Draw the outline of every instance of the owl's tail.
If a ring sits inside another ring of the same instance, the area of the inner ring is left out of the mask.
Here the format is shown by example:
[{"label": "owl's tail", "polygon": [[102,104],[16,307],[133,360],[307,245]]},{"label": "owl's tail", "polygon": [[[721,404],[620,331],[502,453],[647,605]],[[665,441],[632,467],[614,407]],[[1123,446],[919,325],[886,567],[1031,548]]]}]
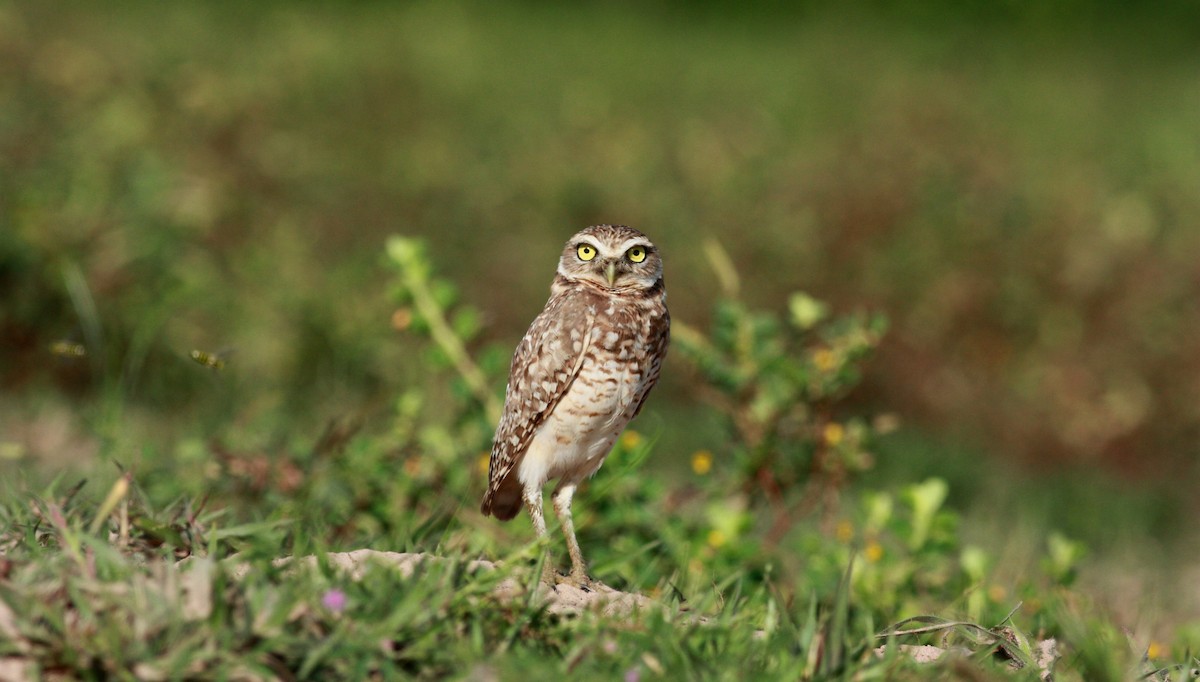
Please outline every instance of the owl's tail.
[{"label": "owl's tail", "polygon": [[501,521],[507,521],[513,519],[519,512],[522,502],[522,489],[515,470],[497,486],[488,490],[483,499],[481,506],[481,512],[486,516],[492,516]]}]

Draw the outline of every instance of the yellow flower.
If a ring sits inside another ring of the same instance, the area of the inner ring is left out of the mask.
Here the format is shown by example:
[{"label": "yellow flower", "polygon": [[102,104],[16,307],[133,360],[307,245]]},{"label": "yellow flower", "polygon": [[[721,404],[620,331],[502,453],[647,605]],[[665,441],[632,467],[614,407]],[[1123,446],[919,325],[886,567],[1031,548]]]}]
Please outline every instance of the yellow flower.
[{"label": "yellow flower", "polygon": [[884,549],[878,542],[872,540],[867,543],[864,549],[864,554],[867,560],[872,563],[877,562],[883,557]]},{"label": "yellow flower", "polygon": [[392,313],[391,321],[393,328],[397,331],[404,331],[411,326],[413,319],[413,314],[411,309],[407,308],[398,308]]},{"label": "yellow flower", "polygon": [[823,430],[823,435],[824,439],[829,445],[834,446],[838,445],[843,439],[845,434],[845,430],[843,426],[836,422],[831,422],[826,424]]},{"label": "yellow flower", "polygon": [[1167,652],[1167,648],[1160,642],[1152,640],[1147,647],[1146,657],[1150,659],[1158,659],[1164,656]]},{"label": "yellow flower", "polygon": [[694,473],[698,475],[704,475],[710,472],[712,466],[713,456],[711,452],[707,450],[700,450],[692,454],[691,465]]},{"label": "yellow flower", "polygon": [[844,543],[850,542],[854,536],[854,526],[852,522],[848,520],[842,520],[838,522],[835,530],[835,534],[838,540]]},{"label": "yellow flower", "polygon": [[487,474],[489,470],[490,460],[490,453],[485,452],[478,457],[477,464],[478,471],[483,474]]},{"label": "yellow flower", "polygon": [[837,356],[832,350],[825,348],[817,349],[813,354],[813,363],[820,371],[827,372],[835,368],[837,364]]},{"label": "yellow flower", "polygon": [[707,542],[712,548],[718,548],[725,544],[727,540],[726,534],[717,529],[713,529],[708,533]]},{"label": "yellow flower", "polygon": [[642,442],[643,438],[637,431],[629,430],[622,434],[620,441],[623,447],[631,450],[635,448]]}]

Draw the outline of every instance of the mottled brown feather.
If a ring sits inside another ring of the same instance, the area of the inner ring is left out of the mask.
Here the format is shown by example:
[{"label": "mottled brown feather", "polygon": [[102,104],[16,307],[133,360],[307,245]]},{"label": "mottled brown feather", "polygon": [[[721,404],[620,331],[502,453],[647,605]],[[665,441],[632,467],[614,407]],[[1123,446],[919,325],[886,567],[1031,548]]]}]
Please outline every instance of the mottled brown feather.
[{"label": "mottled brown feather", "polygon": [[663,314],[654,324],[651,330],[651,334],[654,339],[654,347],[650,355],[653,359],[646,381],[644,389],[637,398],[637,402],[632,418],[636,418],[640,413],[647,398],[659,379],[662,362],[665,358],[670,339],[670,318],[669,313],[664,307]]},{"label": "mottled brown feather", "polygon": [[[515,352],[506,389],[505,408],[494,439],[489,466],[489,486],[481,505],[481,512],[501,520],[511,520],[520,511],[521,489],[516,472],[533,435],[558,404],[578,373],[586,353],[594,319],[585,308],[569,305],[572,291],[563,291],[552,296],[544,309],[533,322]],[[569,338],[571,328],[583,329],[581,349],[576,350],[567,343],[561,347],[568,352],[546,352],[549,345]],[[549,386],[528,379],[535,375],[554,377]],[[531,372],[535,363],[552,357],[555,361],[536,372]],[[543,402],[544,408],[531,410],[514,409],[526,403],[539,404]]]}]

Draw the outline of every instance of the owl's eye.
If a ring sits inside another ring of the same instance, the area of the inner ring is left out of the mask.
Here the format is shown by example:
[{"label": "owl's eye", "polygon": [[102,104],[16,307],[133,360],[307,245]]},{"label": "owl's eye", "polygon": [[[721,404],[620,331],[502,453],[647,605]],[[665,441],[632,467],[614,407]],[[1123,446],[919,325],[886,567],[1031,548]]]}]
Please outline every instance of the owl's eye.
[{"label": "owl's eye", "polygon": [[626,256],[632,263],[641,263],[646,259],[647,253],[646,248],[639,246],[634,246],[627,251]]},{"label": "owl's eye", "polygon": [[580,244],[577,248],[577,254],[580,260],[585,261],[589,261],[595,258],[597,252],[595,248],[588,244]]}]

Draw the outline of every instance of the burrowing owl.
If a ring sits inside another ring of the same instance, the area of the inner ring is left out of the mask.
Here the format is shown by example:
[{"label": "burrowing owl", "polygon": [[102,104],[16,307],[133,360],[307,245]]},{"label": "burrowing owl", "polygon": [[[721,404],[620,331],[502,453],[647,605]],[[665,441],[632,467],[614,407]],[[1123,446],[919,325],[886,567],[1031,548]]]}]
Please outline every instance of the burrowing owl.
[{"label": "burrowing owl", "polygon": [[[583,585],[590,581],[574,531],[570,506],[576,487],[599,469],[618,435],[638,412],[657,380],[669,340],[669,320],[660,254],[645,234],[626,226],[598,225],[581,230],[567,242],[559,262],[548,302],[518,345],[511,365],[503,413],[496,431],[490,459],[489,485],[480,510],[504,522],[515,517],[524,501],[539,537],[547,535],[542,505],[542,490],[548,480],[559,480],[551,497],[566,538],[571,562],[570,581]],[[546,579],[553,581],[556,575],[547,561]]]}]

